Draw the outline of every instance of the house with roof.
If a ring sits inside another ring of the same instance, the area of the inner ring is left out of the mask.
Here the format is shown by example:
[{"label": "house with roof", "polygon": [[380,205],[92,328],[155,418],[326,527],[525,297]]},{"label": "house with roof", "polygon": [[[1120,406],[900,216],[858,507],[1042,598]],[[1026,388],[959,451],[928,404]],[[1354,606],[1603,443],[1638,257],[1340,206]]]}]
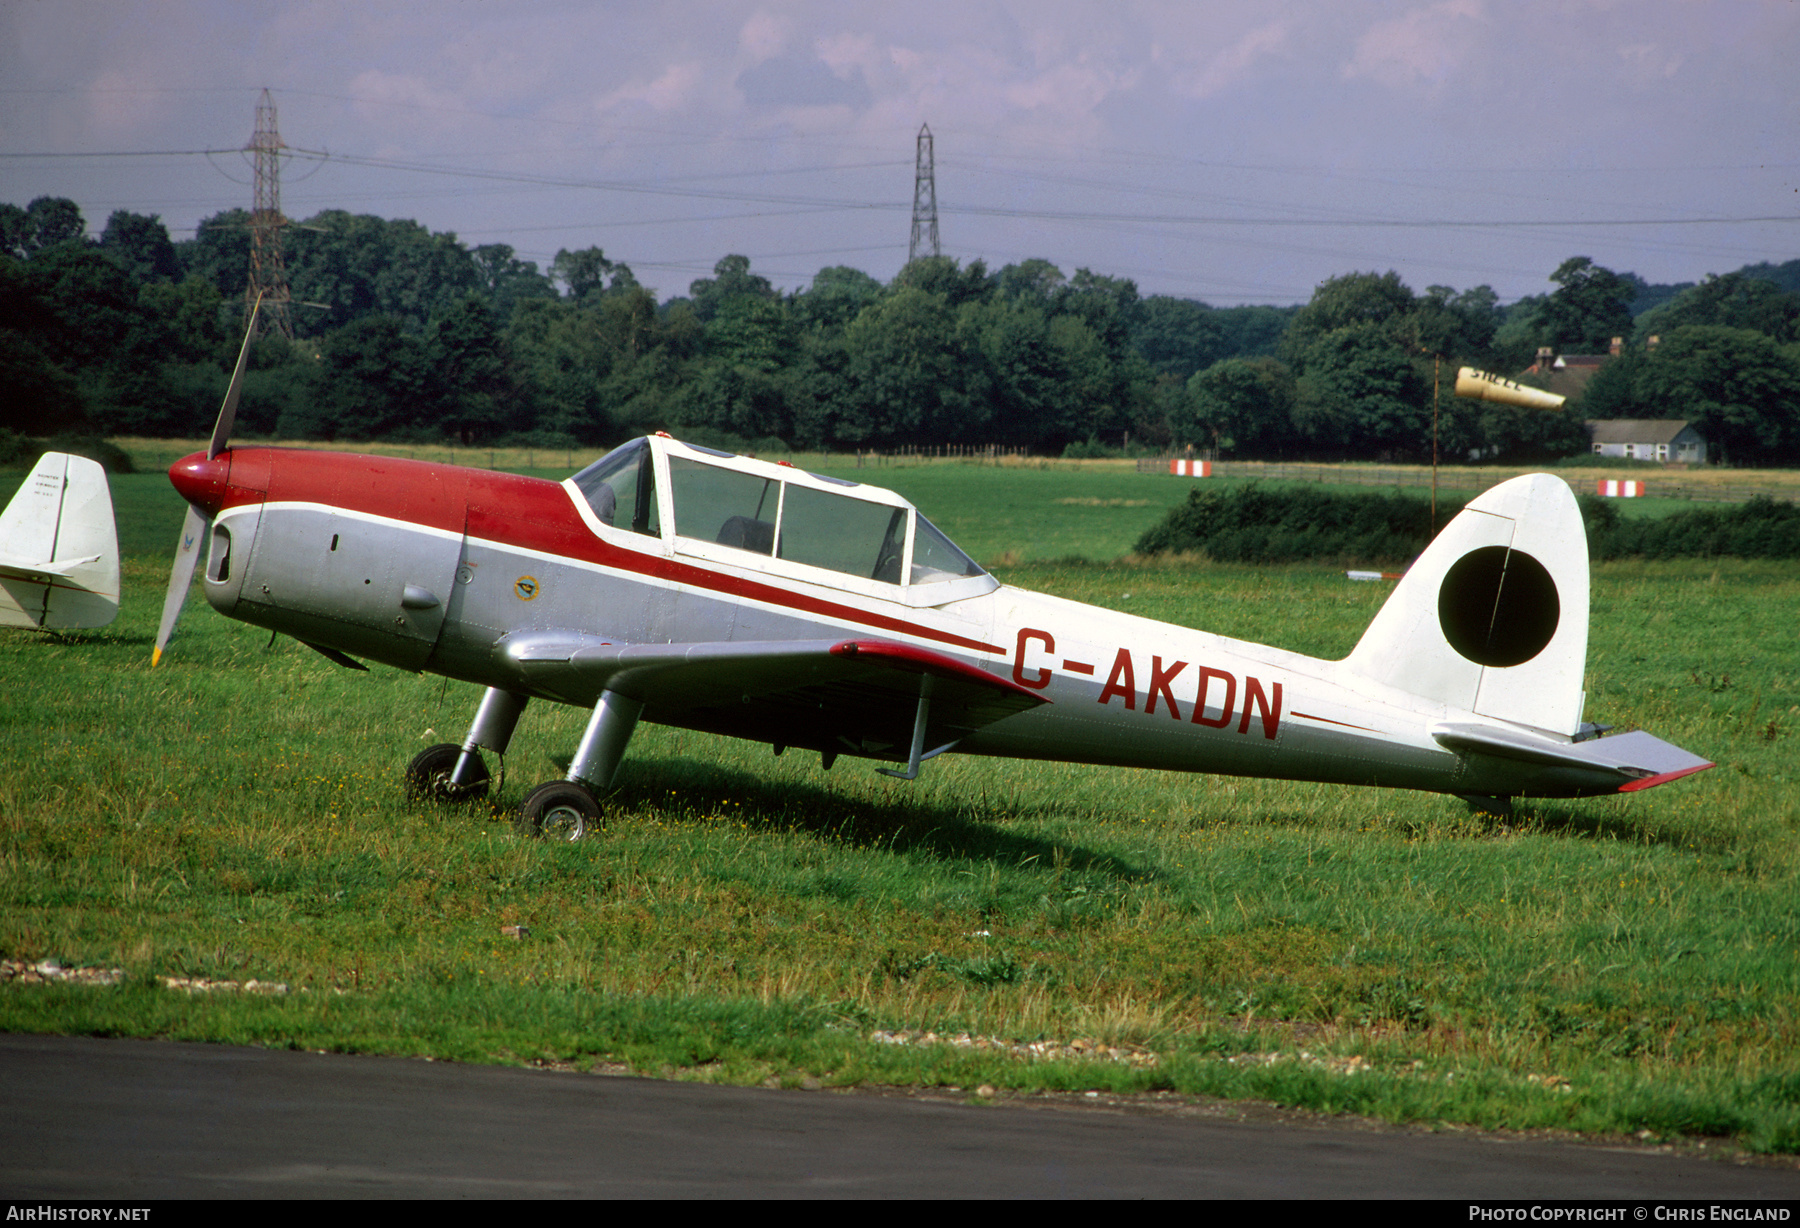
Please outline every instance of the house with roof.
[{"label": "house with roof", "polygon": [[[1704,464],[1708,445],[1688,420],[1619,419],[1586,421],[1594,454],[1611,458],[1667,463]],[[1623,355],[1623,337],[1613,337],[1607,354],[1558,354],[1549,347],[1539,347],[1535,362],[1521,374],[1538,378],[1552,392],[1576,402],[1593,376],[1607,363]],[[1646,348],[1653,351],[1661,338],[1652,335]]]},{"label": "house with roof", "polygon": [[1590,433],[1593,454],[1632,460],[1700,464],[1706,461],[1707,444],[1687,420],[1591,420],[1586,423]]},{"label": "house with roof", "polygon": [[1549,347],[1539,347],[1535,362],[1521,374],[1539,377],[1548,391],[1573,401],[1579,398],[1589,380],[1608,362],[1623,354],[1623,337],[1613,337],[1609,352],[1604,354],[1558,354]]}]

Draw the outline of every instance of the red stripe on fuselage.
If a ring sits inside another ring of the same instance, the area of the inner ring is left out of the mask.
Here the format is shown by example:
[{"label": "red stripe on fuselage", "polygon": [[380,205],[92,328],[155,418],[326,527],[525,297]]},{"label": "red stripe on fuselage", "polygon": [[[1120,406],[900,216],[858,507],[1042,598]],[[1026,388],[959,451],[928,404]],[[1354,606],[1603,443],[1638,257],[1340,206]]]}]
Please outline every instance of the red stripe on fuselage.
[{"label": "red stripe on fuselage", "polygon": [[[227,508],[266,502],[315,503],[584,562],[851,623],[920,637],[985,653],[1004,654],[999,647],[908,621],[813,597],[771,584],[718,573],[660,555],[646,555],[609,545],[590,530],[559,483],[517,475],[387,457],[298,449],[240,449],[230,452],[233,473],[222,505]],[[237,482],[241,465],[267,492]]]}]

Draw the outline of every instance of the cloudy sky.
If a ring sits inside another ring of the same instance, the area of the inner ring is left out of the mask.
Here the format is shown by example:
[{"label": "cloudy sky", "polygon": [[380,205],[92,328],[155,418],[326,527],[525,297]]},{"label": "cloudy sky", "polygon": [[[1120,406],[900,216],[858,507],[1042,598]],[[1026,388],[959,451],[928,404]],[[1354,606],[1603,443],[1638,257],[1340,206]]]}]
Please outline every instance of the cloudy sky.
[{"label": "cloudy sky", "polygon": [[292,157],[283,164],[282,206],[295,219],[329,207],[415,220],[471,243],[504,243],[544,265],[559,248],[601,247],[667,298],[732,252],[785,288],[804,287],[821,266],[851,265],[888,280],[907,258],[918,127],[931,125],[943,254],[996,266],[1033,257],[1136,280],[1141,290],[1227,303],[1303,301],[1322,278],[1355,270],[1398,270],[1412,287],[1492,285],[1506,301],[1550,289],[1546,276],[1570,254],[1661,282],[1800,257],[1800,5],[1791,0],[1219,0],[1188,3],[977,0],[891,2],[437,3],[325,0],[0,0],[0,198],[21,205],[44,193],[75,198],[96,233],[114,208],[159,214],[179,239],[209,214],[251,203],[248,143],[260,90],[270,89]]}]

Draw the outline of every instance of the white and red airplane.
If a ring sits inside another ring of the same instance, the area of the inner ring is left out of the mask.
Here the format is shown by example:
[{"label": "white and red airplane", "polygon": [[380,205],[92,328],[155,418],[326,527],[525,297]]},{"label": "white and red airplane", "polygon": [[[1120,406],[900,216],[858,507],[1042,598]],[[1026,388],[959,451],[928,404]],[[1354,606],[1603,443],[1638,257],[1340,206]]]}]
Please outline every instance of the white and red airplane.
[{"label": "white and red airplane", "polygon": [[439,464],[320,451],[225,446],[242,375],[235,377],[209,449],[175,463],[170,478],[190,506],[156,648],[160,658],[205,542],[204,594],[220,613],[297,638],[344,666],[366,659],[465,680],[487,689],[464,739],[422,752],[406,770],[414,794],[457,800],[485,796],[490,778],[481,751],[504,755],[521,714],[533,697],[592,710],[566,779],[541,784],[520,805],[519,830],[576,839],[601,819],[601,802],[639,719],[817,751],[826,769],[842,754],[905,765],[880,770],[910,780],[932,756],[952,752],[1429,790],[1499,809],[1516,796],[1567,797],[1640,791],[1713,765],[1642,731],[1615,735],[1582,720],[1590,579],[1584,529],[1569,487],[1547,474],[1516,478],[1471,501],[1410,568],[1349,657],[1333,662],[1016,589],[986,573],[898,494],[656,436],[629,441],[563,483]]}]

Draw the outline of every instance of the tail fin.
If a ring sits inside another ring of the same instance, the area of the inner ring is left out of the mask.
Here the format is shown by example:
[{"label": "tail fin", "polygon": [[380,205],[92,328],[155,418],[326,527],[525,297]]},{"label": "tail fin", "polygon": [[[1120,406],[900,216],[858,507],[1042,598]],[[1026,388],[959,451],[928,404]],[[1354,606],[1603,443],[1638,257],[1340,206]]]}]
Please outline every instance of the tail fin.
[{"label": "tail fin", "polygon": [[1405,575],[1344,664],[1353,673],[1446,706],[1573,737],[1580,729],[1589,610],[1589,571],[1585,531],[1573,494],[1562,480],[1535,473],[1504,482],[1473,500],[1436,538]]},{"label": "tail fin", "polygon": [[102,466],[87,458],[59,453],[46,453],[0,515],[0,626],[75,628],[104,626],[116,617],[120,588],[119,549],[110,491]]}]

